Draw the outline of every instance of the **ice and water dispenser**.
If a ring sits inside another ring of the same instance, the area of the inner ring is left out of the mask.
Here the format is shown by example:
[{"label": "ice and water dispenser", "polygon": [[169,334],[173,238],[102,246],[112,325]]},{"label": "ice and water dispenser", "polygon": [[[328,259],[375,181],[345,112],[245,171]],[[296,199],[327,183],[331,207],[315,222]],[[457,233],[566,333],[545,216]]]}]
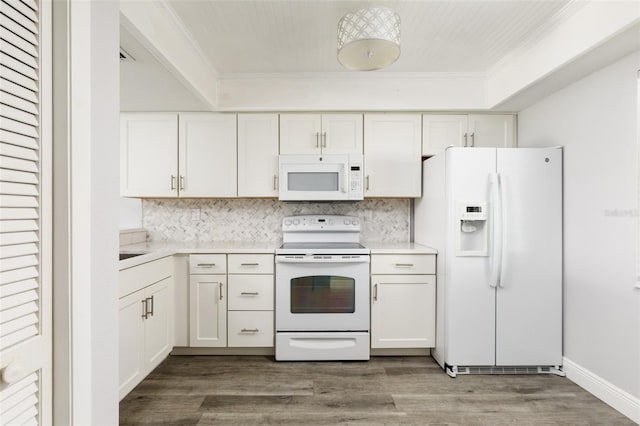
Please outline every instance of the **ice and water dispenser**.
[{"label": "ice and water dispenser", "polygon": [[458,235],[457,256],[488,256],[488,215],[486,202],[458,202],[457,206],[458,210]]}]

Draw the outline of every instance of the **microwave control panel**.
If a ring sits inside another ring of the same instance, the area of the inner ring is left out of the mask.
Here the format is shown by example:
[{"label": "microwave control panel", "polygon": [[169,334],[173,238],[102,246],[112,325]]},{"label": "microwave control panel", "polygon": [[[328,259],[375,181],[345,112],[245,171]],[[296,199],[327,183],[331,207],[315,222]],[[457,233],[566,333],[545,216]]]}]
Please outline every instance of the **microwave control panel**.
[{"label": "microwave control panel", "polygon": [[356,200],[363,200],[363,183],[364,179],[363,172],[363,166],[362,157],[355,159],[351,155],[349,163],[348,183],[349,181],[349,199]]}]

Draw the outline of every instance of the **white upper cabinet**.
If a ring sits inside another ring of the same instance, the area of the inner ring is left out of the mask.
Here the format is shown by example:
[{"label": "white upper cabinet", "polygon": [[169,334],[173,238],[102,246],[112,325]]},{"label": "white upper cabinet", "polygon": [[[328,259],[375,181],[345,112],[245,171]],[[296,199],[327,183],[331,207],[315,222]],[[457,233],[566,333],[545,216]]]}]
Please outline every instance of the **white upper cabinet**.
[{"label": "white upper cabinet", "polygon": [[237,196],[236,179],[237,171],[236,130],[236,114],[199,113],[179,114],[179,176],[178,183],[180,197],[233,197]]},{"label": "white upper cabinet", "polygon": [[122,113],[121,121],[121,196],[134,197],[237,197],[236,183],[237,179],[236,114],[198,113]]},{"label": "white upper cabinet", "polygon": [[238,114],[238,197],[278,197],[278,191],[278,114]]},{"label": "white upper cabinet", "polygon": [[469,115],[469,125],[468,129],[469,135],[469,146],[474,147],[515,147],[515,128],[513,115]]},{"label": "white upper cabinet", "polygon": [[280,154],[363,154],[363,121],[362,114],[341,113],[331,114],[307,114],[292,113],[288,114],[280,114]]},{"label": "white upper cabinet", "polygon": [[177,196],[178,161],[177,157],[178,153],[176,143],[178,135],[178,118],[176,114],[170,113],[127,113],[121,115],[120,134],[121,154],[121,195],[135,197],[173,197]]},{"label": "white upper cabinet", "polygon": [[423,156],[431,156],[443,151],[449,146],[464,147],[515,147],[515,119],[514,115],[494,114],[455,115],[433,114],[423,114]]},{"label": "white upper cabinet", "polygon": [[467,115],[442,115],[432,114],[434,115],[425,114],[423,117],[423,155],[430,156],[442,151],[450,146],[464,146],[464,139],[467,137],[468,119]]},{"label": "white upper cabinet", "polygon": [[322,154],[363,154],[363,118],[362,114],[322,114]]},{"label": "white upper cabinet", "polygon": [[377,113],[364,115],[364,151],[365,197],[421,197],[421,114],[392,114]]}]

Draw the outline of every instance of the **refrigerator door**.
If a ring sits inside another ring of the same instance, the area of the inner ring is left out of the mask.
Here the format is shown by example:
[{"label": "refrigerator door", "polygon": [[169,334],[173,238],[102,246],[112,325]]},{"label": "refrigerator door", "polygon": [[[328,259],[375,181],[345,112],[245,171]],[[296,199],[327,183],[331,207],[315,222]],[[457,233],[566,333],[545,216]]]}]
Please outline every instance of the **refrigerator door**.
[{"label": "refrigerator door", "polygon": [[[445,362],[450,365],[495,365],[495,298],[496,290],[489,283],[491,259],[488,255],[480,256],[475,252],[466,254],[460,250],[460,238],[467,238],[462,231],[460,206],[465,204],[474,205],[485,204],[490,211],[490,177],[496,171],[496,148],[448,148],[446,152],[446,165],[445,180],[447,195],[447,232],[444,289],[439,287],[438,292],[444,291],[445,341]],[[485,225],[491,227],[490,219]]]},{"label": "refrigerator door", "polygon": [[496,366],[536,365],[562,365],[562,149],[537,149],[515,148],[497,150],[497,171],[500,177],[503,209],[503,255],[501,279],[496,294]]}]

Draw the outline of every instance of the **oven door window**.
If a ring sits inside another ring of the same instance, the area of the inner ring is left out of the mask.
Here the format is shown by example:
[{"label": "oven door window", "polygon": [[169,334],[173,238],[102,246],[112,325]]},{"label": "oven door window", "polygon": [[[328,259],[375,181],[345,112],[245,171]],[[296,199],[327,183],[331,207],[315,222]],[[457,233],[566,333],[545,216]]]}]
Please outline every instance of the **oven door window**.
[{"label": "oven door window", "polygon": [[290,283],[291,289],[291,313],[296,314],[325,313],[355,313],[355,279],[347,277],[326,275],[327,276],[310,276],[293,278]]}]

